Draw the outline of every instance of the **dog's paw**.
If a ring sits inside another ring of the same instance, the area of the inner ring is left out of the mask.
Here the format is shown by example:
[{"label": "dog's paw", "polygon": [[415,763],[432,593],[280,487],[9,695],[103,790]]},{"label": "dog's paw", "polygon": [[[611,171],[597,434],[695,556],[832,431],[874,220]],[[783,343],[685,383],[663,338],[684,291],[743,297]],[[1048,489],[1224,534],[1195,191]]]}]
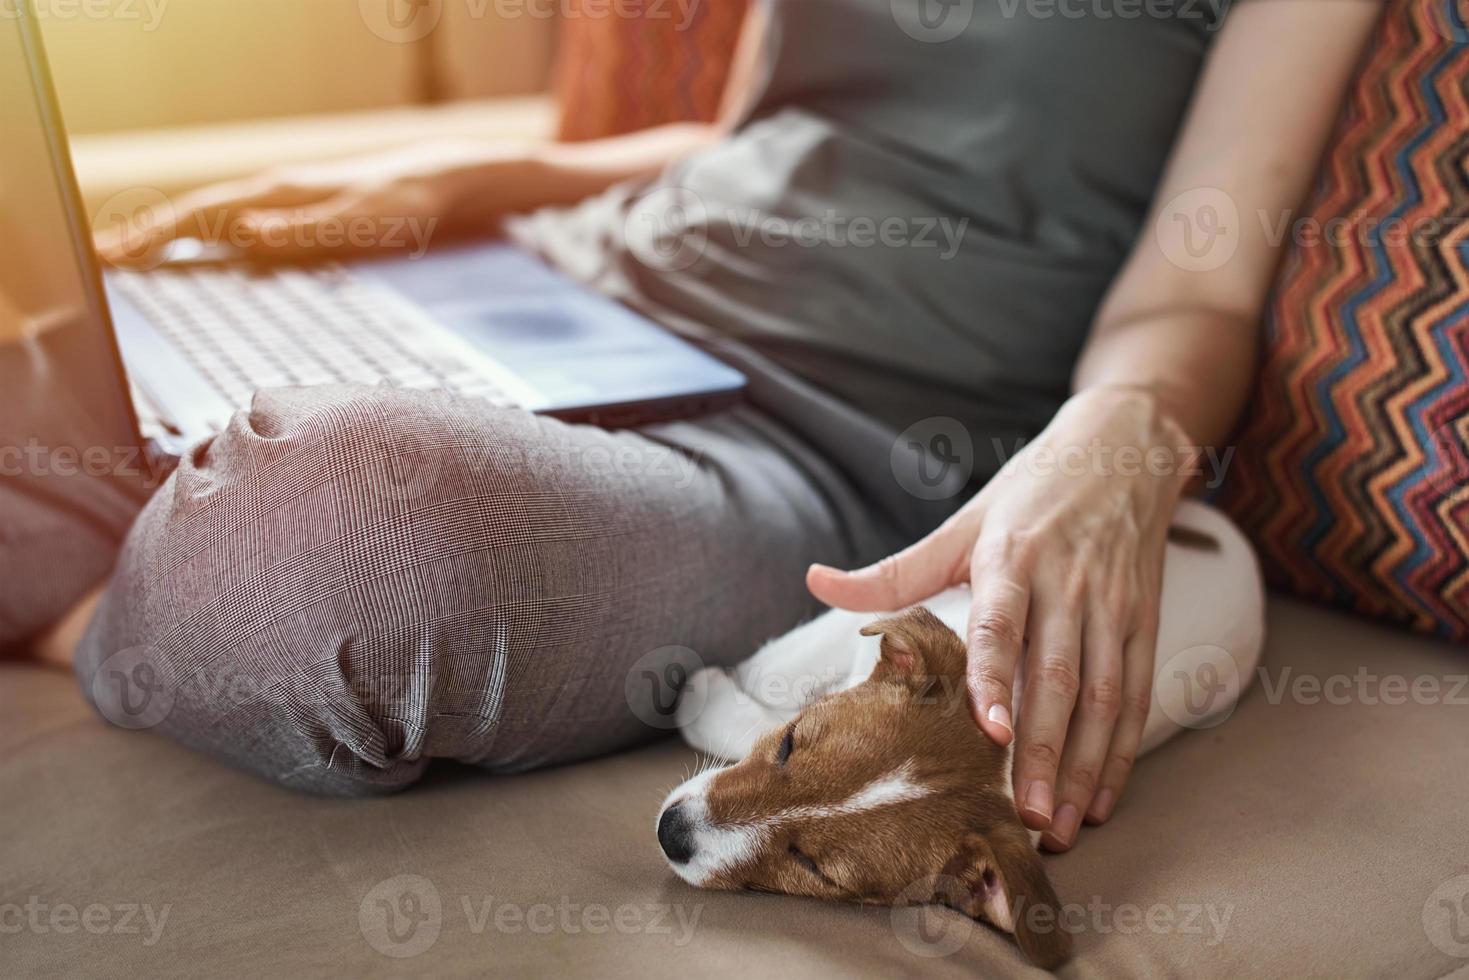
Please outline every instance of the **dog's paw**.
[{"label": "dog's paw", "polygon": [[719,668],[705,668],[692,675],[684,687],[674,718],[685,741],[699,751],[727,760],[737,760],[744,757],[762,733],[780,723],[780,719],[744,692],[730,674]]}]

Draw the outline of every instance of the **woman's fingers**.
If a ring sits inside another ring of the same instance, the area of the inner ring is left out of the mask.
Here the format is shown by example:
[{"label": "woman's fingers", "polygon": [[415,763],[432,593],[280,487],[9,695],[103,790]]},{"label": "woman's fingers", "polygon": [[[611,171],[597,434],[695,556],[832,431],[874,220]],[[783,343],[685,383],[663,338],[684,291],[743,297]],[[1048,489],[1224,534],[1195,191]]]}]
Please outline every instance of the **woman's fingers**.
[{"label": "woman's fingers", "polygon": [[971,571],[973,596],[966,638],[968,654],[967,682],[975,721],[990,738],[1002,747],[1013,740],[1014,723],[1011,714],[1017,670],[1024,643],[1026,621],[1030,600],[1029,584],[1012,565]]},{"label": "woman's fingers", "polygon": [[288,209],[248,210],[241,213],[238,220],[241,241],[252,254],[277,260],[291,260],[332,253],[370,250],[379,242],[384,223],[375,213],[373,200],[369,195],[349,192],[337,195],[319,203]]},{"label": "woman's fingers", "polygon": [[1055,816],[1055,783],[1070,720],[1080,686],[1081,613],[1063,598],[1064,590],[1036,588],[1031,598],[1030,641],[1027,657],[1024,700],[1020,710],[1013,770],[1016,805],[1023,821],[1032,829],[1045,830]]},{"label": "woman's fingers", "polygon": [[1071,846],[1100,786],[1101,774],[1114,738],[1122,700],[1124,667],[1121,635],[1116,614],[1093,603],[1083,629],[1081,684],[1067,734],[1056,789],[1057,810],[1043,842],[1052,850],[1065,850]]},{"label": "woman's fingers", "polygon": [[977,512],[966,507],[920,541],[872,565],[852,571],[843,571],[819,564],[809,566],[806,586],[816,598],[830,606],[860,612],[894,611],[927,599],[967,577],[969,556],[976,536],[978,523]]},{"label": "woman's fingers", "polygon": [[259,178],[212,185],[183,195],[175,205],[149,207],[129,220],[98,231],[96,243],[99,254],[109,264],[123,267],[145,265],[169,242],[181,238],[196,238],[216,244],[235,244],[237,217],[246,210],[296,207],[320,200],[323,192],[319,189]]},{"label": "woman's fingers", "polygon": [[[1144,733],[1151,702],[1151,693],[1158,628],[1156,614],[1146,617],[1146,623],[1128,638],[1123,648],[1123,675],[1118,717],[1106,758],[1102,768],[1097,790],[1086,813],[1087,820],[1096,824],[1108,819],[1131,771]],[[1156,598],[1150,601],[1156,607]]]}]

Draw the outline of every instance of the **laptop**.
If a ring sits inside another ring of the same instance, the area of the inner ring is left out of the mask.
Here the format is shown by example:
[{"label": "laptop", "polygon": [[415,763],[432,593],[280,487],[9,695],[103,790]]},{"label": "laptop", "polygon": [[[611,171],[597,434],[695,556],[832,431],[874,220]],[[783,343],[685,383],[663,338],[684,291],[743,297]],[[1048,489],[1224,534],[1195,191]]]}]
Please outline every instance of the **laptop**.
[{"label": "laptop", "polygon": [[66,357],[67,387],[165,461],[223,428],[260,387],[353,383],[445,390],[571,421],[619,427],[706,414],[738,401],[746,379],[738,372],[634,312],[575,283],[520,249],[498,242],[429,249],[424,255],[296,267],[260,267],[242,263],[177,264],[142,273],[102,269],[92,242],[31,0],[21,0],[0,29],[0,123],[0,286],[29,321],[30,333],[56,331],[52,342]]}]

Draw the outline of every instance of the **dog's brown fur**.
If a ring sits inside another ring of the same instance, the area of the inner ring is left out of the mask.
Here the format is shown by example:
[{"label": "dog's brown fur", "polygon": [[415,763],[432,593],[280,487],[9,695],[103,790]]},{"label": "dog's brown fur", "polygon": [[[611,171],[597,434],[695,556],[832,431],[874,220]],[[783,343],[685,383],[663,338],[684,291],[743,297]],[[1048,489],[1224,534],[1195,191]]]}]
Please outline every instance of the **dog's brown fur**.
[{"label": "dog's brown fur", "polygon": [[[926,609],[918,608],[863,628],[864,635],[881,635],[881,657],[869,680],[809,705],[788,728],[766,733],[745,760],[718,773],[708,788],[709,817],[721,827],[766,826],[769,814],[783,814],[744,861],[721,871],[706,887],[776,892],[876,904],[939,902],[1013,933],[1026,956],[1039,967],[1055,967],[1070,958],[1070,936],[1057,926],[1058,902],[1032,841],[1007,792],[1007,750],[993,744],[974,726],[964,685],[965,651],[959,637]],[[896,771],[925,790],[922,799],[845,812],[835,805]],[[782,742],[792,734],[789,756],[782,759]]]}]

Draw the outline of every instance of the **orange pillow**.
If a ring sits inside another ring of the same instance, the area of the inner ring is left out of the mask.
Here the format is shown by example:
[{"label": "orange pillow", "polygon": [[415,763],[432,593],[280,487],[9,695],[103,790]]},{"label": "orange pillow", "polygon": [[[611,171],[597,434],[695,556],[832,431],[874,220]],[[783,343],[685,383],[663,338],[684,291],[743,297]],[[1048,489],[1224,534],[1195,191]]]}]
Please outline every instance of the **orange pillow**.
[{"label": "orange pillow", "polygon": [[1221,500],[1255,541],[1271,583],[1299,594],[1461,642],[1469,640],[1469,185],[1464,181],[1469,152],[1469,30],[1457,0],[1390,0],[1322,167],[1318,188],[1287,258],[1268,313],[1269,332],[1259,384]]},{"label": "orange pillow", "polygon": [[616,3],[609,0],[570,0],[562,18],[553,85],[560,111],[558,135],[561,140],[596,139],[678,121],[712,121],[716,116],[749,0],[703,0],[690,4],[667,2]]}]

